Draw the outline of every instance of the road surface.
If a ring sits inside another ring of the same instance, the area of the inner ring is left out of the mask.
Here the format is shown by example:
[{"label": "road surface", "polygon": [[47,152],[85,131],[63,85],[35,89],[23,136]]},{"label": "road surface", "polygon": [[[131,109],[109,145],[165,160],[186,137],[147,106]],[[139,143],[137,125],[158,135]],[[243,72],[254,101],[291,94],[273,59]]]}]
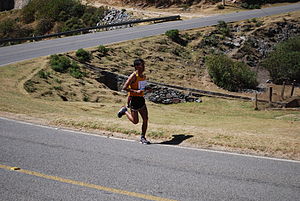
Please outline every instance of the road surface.
[{"label": "road surface", "polygon": [[25,200],[35,201],[58,200],[70,201],[109,200],[157,200],[162,201],[179,200],[183,201],[236,200],[293,201],[299,200],[300,194],[300,162],[294,161],[242,155],[185,148],[180,148],[176,146],[156,144],[148,145],[143,145],[135,141],[121,140],[60,129],[34,125],[1,118],[0,120],[0,200],[6,201]]}]

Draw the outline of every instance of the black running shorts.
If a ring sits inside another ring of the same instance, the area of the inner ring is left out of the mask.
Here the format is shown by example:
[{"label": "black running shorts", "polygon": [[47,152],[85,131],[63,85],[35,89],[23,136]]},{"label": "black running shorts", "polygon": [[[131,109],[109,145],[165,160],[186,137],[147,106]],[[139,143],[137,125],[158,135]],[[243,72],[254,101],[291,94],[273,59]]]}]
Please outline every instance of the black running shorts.
[{"label": "black running shorts", "polygon": [[145,100],[143,96],[131,96],[130,99],[131,99],[129,103],[129,107],[133,110],[138,110],[145,106]]}]

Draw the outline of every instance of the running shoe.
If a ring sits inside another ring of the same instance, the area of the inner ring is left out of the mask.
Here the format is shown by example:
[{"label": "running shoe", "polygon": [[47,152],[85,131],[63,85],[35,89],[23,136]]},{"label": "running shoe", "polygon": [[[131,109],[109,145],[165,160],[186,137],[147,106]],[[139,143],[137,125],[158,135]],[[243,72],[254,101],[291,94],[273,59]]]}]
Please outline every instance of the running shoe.
[{"label": "running shoe", "polygon": [[117,114],[118,117],[120,118],[126,113],[127,109],[124,105],[119,111]]},{"label": "running shoe", "polygon": [[149,141],[143,136],[142,135],[140,142],[143,144],[151,144],[150,141]]}]

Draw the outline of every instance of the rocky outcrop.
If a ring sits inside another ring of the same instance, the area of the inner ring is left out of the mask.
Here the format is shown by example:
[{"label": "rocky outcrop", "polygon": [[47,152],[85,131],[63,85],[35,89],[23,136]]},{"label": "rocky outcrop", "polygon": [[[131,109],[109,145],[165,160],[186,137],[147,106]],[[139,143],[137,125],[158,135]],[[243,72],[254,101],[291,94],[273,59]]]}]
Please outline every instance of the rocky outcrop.
[{"label": "rocky outcrop", "polygon": [[252,67],[256,67],[262,59],[266,58],[269,52],[270,52],[274,49],[275,45],[290,38],[300,35],[300,26],[298,22],[291,21],[289,22],[279,22],[275,23],[272,27],[257,29],[252,35],[247,37],[242,48],[232,57],[235,58],[240,59]]},{"label": "rocky outcrop", "polygon": [[[113,8],[109,10],[108,10],[106,14],[101,21],[97,23],[97,26],[104,25],[106,25],[118,23],[125,22],[133,20],[132,16],[129,14],[124,10],[118,10]],[[125,28],[133,26],[130,24],[128,25],[116,26],[107,28],[107,30],[117,29],[120,28]]]},{"label": "rocky outcrop", "polygon": [[14,2],[14,9],[21,9],[27,5],[30,1],[31,0],[14,0],[15,4]]}]

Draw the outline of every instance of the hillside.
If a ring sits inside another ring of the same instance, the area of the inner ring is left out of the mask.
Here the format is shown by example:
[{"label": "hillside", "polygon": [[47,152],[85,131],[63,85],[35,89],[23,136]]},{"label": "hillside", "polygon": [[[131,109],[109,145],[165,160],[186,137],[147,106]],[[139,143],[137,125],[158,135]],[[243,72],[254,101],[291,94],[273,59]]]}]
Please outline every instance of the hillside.
[{"label": "hillside", "polygon": [[[269,78],[267,71],[260,67],[259,63],[261,62],[277,43],[291,37],[300,35],[300,26],[298,22],[300,18],[299,12],[291,14],[286,14],[277,18],[267,17],[263,19],[254,19],[236,23],[227,24],[230,35],[225,37],[219,33],[217,27],[209,27],[182,32],[180,34],[181,38],[188,44],[183,46],[171,40],[164,35],[108,46],[109,52],[104,55],[95,49],[91,49],[92,59],[88,62],[89,66],[127,76],[132,72],[131,62],[134,58],[141,57],[146,61],[147,67],[147,75],[150,81],[185,87],[251,97],[253,97],[255,93],[235,92],[229,92],[216,86],[209,78],[204,61],[205,56],[215,53],[224,53],[235,59],[246,63],[253,71],[258,73],[258,84],[259,99],[268,100],[267,90],[269,85],[266,82]],[[93,71],[93,81],[85,81],[90,84],[81,84],[82,88],[89,88],[89,90],[80,88],[77,84],[72,84],[72,82],[83,82],[85,79],[77,81],[72,78],[71,83],[63,82],[59,90],[53,89],[53,80],[68,80],[60,76],[65,76],[52,71],[51,69],[45,69],[46,72],[51,75],[51,79],[41,79],[38,75],[30,82],[30,86],[38,90],[31,90],[33,96],[53,100],[61,100],[62,95],[66,100],[77,101],[81,101],[85,97],[89,97],[88,100],[92,102],[98,102],[100,98],[96,96],[102,92],[98,90],[101,83],[97,82],[97,77]],[[274,101],[280,101],[280,91],[281,87],[274,87]],[[69,55],[76,59],[75,53],[69,53]],[[90,71],[84,65],[80,65],[86,71]],[[96,87],[89,86],[93,82]]]}]

